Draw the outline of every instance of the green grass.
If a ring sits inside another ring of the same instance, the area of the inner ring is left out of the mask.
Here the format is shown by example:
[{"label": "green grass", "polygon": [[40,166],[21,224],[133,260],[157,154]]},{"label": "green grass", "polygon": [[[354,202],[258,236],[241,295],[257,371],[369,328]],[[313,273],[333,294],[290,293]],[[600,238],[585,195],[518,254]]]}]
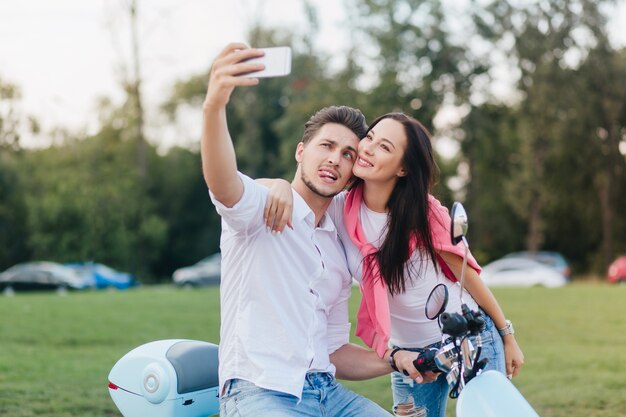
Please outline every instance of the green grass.
[{"label": "green grass", "polygon": [[[148,341],[169,338],[184,338],[217,341],[219,333],[219,296],[217,288],[186,291],[168,287],[148,287],[126,292],[83,292],[59,296],[55,294],[23,294],[0,298],[0,416],[14,417],[119,416],[107,390],[107,375],[114,363],[129,350]],[[500,289],[495,292],[508,317],[514,322],[519,342],[526,356],[526,366],[514,382],[542,417],[597,416],[626,416],[626,320],[624,313],[626,286],[579,285],[558,289]],[[345,383],[388,409],[392,405],[388,376],[369,381]],[[351,318],[355,314],[358,296],[355,292],[351,306]],[[448,415],[453,416],[451,403]]]}]

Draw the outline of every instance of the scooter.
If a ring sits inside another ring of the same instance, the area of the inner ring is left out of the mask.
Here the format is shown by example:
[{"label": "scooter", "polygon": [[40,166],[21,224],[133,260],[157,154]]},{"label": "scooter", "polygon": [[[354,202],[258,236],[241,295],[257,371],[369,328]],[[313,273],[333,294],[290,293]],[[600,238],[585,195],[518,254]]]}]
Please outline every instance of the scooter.
[{"label": "scooter", "polygon": [[140,346],[127,353],[114,365],[109,374],[109,394],[124,417],[207,417],[219,413],[218,386],[218,346],[209,342],[181,339],[170,339],[151,342]]},{"label": "scooter", "polygon": [[[444,372],[450,389],[450,398],[457,398],[456,417],[483,417],[487,416],[500,417],[540,417],[510,381],[501,373],[493,370],[482,372],[488,360],[480,358],[481,348],[480,332],[484,329],[485,323],[480,312],[471,310],[463,301],[463,286],[469,246],[466,238],[468,223],[466,211],[460,203],[455,202],[452,208],[451,240],[454,245],[462,243],[464,247],[464,254],[460,281],[461,291],[461,313],[444,313],[448,300],[448,288],[443,284],[438,284],[431,292],[427,300],[425,310],[427,318],[438,321],[442,332],[442,347],[422,352],[414,362],[416,369],[421,372],[429,371]],[[474,336],[475,346],[470,342],[469,336]]]},{"label": "scooter", "polygon": [[[124,417],[208,417],[219,413],[218,386],[218,346],[209,342],[180,339],[153,341],[130,351],[115,364],[109,375],[109,392],[114,402]],[[480,358],[481,343],[479,334],[485,324],[479,312],[472,311],[462,302],[462,313],[445,313],[449,293],[445,285],[439,284],[431,292],[426,304],[426,314],[429,319],[439,321],[442,331],[444,344],[440,349],[427,351],[419,355],[414,364],[419,371],[436,371],[445,373],[450,389],[450,396],[458,399],[456,407],[456,417],[540,417],[510,381],[498,371],[481,372],[487,361]],[[452,210],[451,239],[454,244],[463,243],[465,251],[460,282],[462,292],[469,245],[466,238],[468,224],[466,211],[460,203],[454,203]],[[472,345],[468,336],[475,336],[476,346]]]}]

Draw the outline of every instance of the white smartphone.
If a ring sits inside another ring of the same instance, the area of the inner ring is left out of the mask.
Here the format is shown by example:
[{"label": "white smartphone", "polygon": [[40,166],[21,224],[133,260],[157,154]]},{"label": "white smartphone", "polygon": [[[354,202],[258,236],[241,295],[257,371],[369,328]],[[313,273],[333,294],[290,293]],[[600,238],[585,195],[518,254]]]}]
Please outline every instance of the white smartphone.
[{"label": "white smartphone", "polygon": [[271,47],[269,48],[257,48],[265,52],[264,56],[247,60],[246,62],[258,62],[265,65],[265,69],[257,71],[238,75],[248,77],[261,78],[285,76],[291,73],[291,47]]}]

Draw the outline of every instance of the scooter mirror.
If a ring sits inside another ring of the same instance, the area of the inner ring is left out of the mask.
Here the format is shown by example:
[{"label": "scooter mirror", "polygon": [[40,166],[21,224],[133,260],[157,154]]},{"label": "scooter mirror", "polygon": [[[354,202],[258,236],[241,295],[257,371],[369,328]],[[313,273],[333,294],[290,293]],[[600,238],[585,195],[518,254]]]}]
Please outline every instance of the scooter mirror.
[{"label": "scooter mirror", "polygon": [[458,202],[455,202],[452,207],[451,214],[451,242],[455,245],[462,241],[466,235],[468,230],[468,220],[466,212],[462,204]]},{"label": "scooter mirror", "polygon": [[439,284],[434,287],[429,296],[426,303],[425,307],[425,311],[426,317],[430,320],[434,320],[438,318],[440,314],[444,312],[448,302],[448,291],[447,287],[443,284]]}]

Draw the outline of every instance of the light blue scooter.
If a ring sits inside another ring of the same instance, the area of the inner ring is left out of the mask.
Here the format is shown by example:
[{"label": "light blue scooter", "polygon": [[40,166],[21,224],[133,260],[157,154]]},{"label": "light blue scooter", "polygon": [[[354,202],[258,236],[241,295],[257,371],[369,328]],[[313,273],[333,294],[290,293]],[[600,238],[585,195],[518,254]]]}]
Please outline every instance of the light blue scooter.
[{"label": "light blue scooter", "polygon": [[[109,393],[124,417],[208,417],[219,413],[218,388],[218,346],[207,342],[191,340],[175,339],[156,341],[139,346],[122,357],[114,366],[109,375]],[[418,369],[438,369],[445,373],[454,398],[458,397],[456,408],[456,417],[538,417],[538,415],[511,382],[502,374],[496,371],[480,372],[485,363],[480,360],[480,338],[473,347],[467,337],[472,334],[479,335],[482,317],[463,304],[463,313],[444,313],[448,298],[447,288],[440,283],[430,294],[426,307],[426,315],[431,319],[438,319],[442,326],[442,332],[449,337],[442,348],[427,352],[416,359],[415,364]],[[464,243],[465,253],[460,284],[462,288],[467,259],[468,245],[466,238],[468,224],[466,212],[460,203],[454,203],[452,210],[451,238],[454,244]]]},{"label": "light blue scooter", "polygon": [[[466,237],[468,226],[467,215],[463,206],[459,203],[454,203],[452,210],[451,239],[453,244],[463,243],[465,251],[460,279],[462,313],[444,313],[448,300],[448,288],[442,284],[437,285],[431,292],[426,304],[426,316],[432,320],[438,319],[443,335],[443,345],[440,349],[423,352],[413,363],[419,371],[440,371],[445,373],[450,389],[450,398],[457,398],[456,411],[457,417],[538,417],[538,415],[507,377],[501,373],[493,370],[482,372],[487,359],[480,360],[481,344],[480,333],[484,327],[484,320],[479,312],[470,310],[462,300],[464,279],[468,253],[468,243]],[[474,336],[476,346],[472,345],[468,336]]]},{"label": "light blue scooter", "polygon": [[124,417],[206,417],[219,413],[218,389],[218,346],[207,342],[193,340],[174,339],[155,341],[139,346],[128,353],[117,362],[109,373],[109,394]]}]

